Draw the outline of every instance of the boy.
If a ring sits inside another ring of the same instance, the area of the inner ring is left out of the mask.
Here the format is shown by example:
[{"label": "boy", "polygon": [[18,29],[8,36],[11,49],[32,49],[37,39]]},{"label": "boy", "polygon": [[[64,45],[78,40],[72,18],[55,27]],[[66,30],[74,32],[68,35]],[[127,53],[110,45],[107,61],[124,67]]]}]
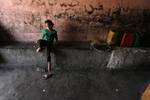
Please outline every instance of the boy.
[{"label": "boy", "polygon": [[51,70],[51,58],[50,53],[54,48],[54,41],[55,39],[56,43],[58,42],[57,31],[56,32],[53,28],[54,24],[51,20],[46,20],[45,23],[46,28],[42,30],[42,39],[38,40],[38,42],[37,42],[39,46],[39,48],[35,51],[40,52],[45,48],[47,48],[47,58],[48,68],[47,66],[48,73],[44,75],[43,76],[44,79],[46,79],[52,75]]}]

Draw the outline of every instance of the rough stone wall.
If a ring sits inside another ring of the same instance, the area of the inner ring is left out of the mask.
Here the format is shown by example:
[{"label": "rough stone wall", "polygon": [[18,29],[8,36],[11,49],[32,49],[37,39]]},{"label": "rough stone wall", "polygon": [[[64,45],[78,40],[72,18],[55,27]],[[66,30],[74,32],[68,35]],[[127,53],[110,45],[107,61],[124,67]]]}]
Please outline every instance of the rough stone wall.
[{"label": "rough stone wall", "polygon": [[138,27],[138,29],[143,25],[144,19],[148,16],[147,20],[149,17],[150,1],[148,0],[0,0],[0,40],[3,41],[20,41],[29,42],[34,41],[40,38],[40,31],[44,26],[44,20],[49,19],[53,20],[54,24],[55,22],[55,27],[58,32],[59,39],[65,41],[86,41],[90,39],[91,37],[96,35],[104,39],[106,38],[107,34],[106,34],[110,27],[115,26],[115,27],[119,26],[120,27],[123,25],[129,25],[132,23],[136,24],[141,23],[143,23],[135,27]]}]

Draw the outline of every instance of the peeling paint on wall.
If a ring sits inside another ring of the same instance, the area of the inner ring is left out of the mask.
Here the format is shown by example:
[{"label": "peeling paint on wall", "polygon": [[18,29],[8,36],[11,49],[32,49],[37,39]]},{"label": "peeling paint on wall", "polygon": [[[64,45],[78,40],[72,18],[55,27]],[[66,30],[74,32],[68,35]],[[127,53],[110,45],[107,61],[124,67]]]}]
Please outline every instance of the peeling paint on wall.
[{"label": "peeling paint on wall", "polygon": [[[44,20],[48,19],[52,19],[54,21],[56,30],[58,30],[58,34],[60,39],[63,40],[70,40],[74,39],[76,41],[86,41],[93,35],[97,35],[98,33],[100,37],[106,37],[106,33],[112,26],[115,27],[121,26],[119,28],[128,29],[127,27],[133,27],[138,29],[140,26],[140,30],[144,22],[148,23],[149,16],[150,14],[149,7],[146,0],[136,0],[135,4],[135,0],[131,1],[132,0],[93,0],[58,0],[12,0],[4,1],[0,0],[0,22],[7,28],[5,29],[9,29],[12,35],[18,39],[15,40],[20,41],[34,41],[39,38],[40,28],[41,30],[44,26]],[[116,25],[115,22],[120,23]],[[77,37],[75,38],[70,38],[72,37]],[[139,24],[141,25],[136,25]]]}]

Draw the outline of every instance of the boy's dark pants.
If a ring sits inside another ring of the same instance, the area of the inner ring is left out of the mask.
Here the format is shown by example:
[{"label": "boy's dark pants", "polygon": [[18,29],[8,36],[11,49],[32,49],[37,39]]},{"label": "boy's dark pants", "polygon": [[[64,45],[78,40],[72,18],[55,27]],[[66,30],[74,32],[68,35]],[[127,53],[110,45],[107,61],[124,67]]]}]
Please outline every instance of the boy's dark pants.
[{"label": "boy's dark pants", "polygon": [[45,40],[40,39],[40,40],[37,41],[38,44],[41,49],[42,50],[46,48],[47,50],[47,62],[50,62],[51,61],[51,57],[50,53],[52,52],[54,47],[53,45],[54,44],[50,42]]}]

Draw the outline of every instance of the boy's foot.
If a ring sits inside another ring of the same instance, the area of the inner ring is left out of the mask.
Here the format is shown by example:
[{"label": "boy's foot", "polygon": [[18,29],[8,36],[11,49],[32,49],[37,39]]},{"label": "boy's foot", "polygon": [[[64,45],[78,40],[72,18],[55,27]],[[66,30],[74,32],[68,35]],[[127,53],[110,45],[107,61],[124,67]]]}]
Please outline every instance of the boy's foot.
[{"label": "boy's foot", "polygon": [[45,80],[53,76],[55,74],[49,73],[44,75],[43,75],[42,79],[46,79]]},{"label": "boy's foot", "polygon": [[41,48],[37,48],[36,52],[38,53],[42,51],[42,49]]}]

